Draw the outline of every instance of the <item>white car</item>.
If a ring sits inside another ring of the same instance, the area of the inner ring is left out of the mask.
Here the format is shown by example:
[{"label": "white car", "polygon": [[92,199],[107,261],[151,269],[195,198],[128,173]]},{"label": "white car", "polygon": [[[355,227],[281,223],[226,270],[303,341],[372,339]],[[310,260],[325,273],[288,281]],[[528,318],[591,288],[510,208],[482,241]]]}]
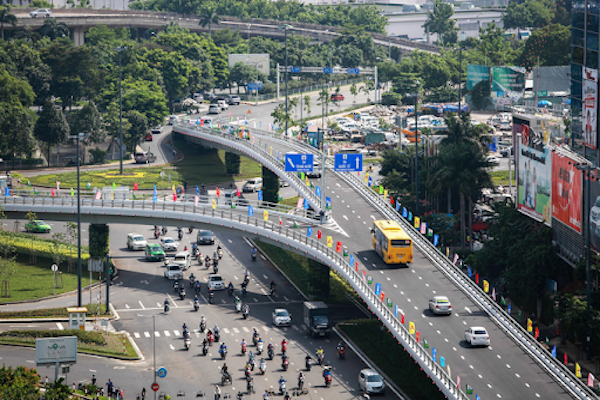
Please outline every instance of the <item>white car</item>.
[{"label": "white car", "polygon": [[30,16],[33,18],[41,17],[45,17],[46,18],[51,17],[52,13],[49,9],[43,8],[39,8],[41,9],[37,9],[34,11],[30,12]]},{"label": "white car", "polygon": [[447,296],[435,296],[429,300],[429,310],[435,314],[445,314],[450,315],[452,312],[452,306]]},{"label": "white car", "polygon": [[208,113],[209,114],[219,114],[221,110],[220,106],[216,104],[212,104],[209,106]]},{"label": "white car", "polygon": [[222,110],[225,110],[229,108],[229,107],[228,103],[224,100],[219,100],[218,99],[217,104]]},{"label": "white car", "polygon": [[191,254],[187,251],[181,251],[183,252],[178,252],[174,257],[170,264],[178,265],[182,270],[184,270],[188,269],[191,265]]},{"label": "white car", "polygon": [[377,393],[384,393],[385,389],[385,384],[382,378],[375,370],[371,369],[364,369],[360,371],[358,379],[360,389],[368,394]]},{"label": "white car", "polygon": [[225,290],[226,287],[225,282],[221,276],[222,275],[214,274],[210,274],[207,283],[208,288],[214,290]]},{"label": "white car", "polygon": [[490,337],[486,329],[482,327],[471,327],[465,331],[465,338],[466,342],[473,346],[482,346],[486,347],[490,345]]},{"label": "white car", "polygon": [[134,233],[129,233],[127,239],[127,246],[129,250],[144,250],[147,246],[147,242],[144,237],[140,234]]},{"label": "white car", "polygon": [[291,326],[291,314],[285,309],[279,308],[281,309],[275,309],[273,313],[272,314],[272,320],[274,325],[279,327],[280,326]]},{"label": "white car", "polygon": [[183,279],[184,275],[183,276],[183,271],[180,265],[174,264],[169,264],[168,259],[165,263],[165,269],[164,276],[168,279],[174,280],[175,279]]},{"label": "white car", "polygon": [[160,244],[163,248],[165,252],[168,251],[177,251],[179,243],[176,241],[171,237],[162,237],[160,240]]},{"label": "white car", "polygon": [[500,160],[498,157],[494,156],[487,156],[486,159],[487,162],[494,166],[496,166],[500,164]]},{"label": "white car", "polygon": [[263,184],[263,180],[261,177],[257,177],[247,181],[243,186],[242,190],[244,191],[242,192],[255,192],[259,190],[262,190]]}]

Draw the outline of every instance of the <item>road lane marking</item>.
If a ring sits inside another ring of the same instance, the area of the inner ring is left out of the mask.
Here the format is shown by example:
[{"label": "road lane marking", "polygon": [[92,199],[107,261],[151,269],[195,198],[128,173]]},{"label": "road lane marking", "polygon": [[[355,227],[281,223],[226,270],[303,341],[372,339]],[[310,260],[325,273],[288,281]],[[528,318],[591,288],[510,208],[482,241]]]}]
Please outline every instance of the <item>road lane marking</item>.
[{"label": "road lane marking", "polygon": [[179,337],[180,335],[179,331],[178,330],[174,330],[173,332],[175,337]]},{"label": "road lane marking", "polygon": [[518,378],[520,378],[520,374],[516,373],[515,372],[515,376]]},{"label": "road lane marking", "polygon": [[232,328],[232,329],[235,334],[239,334],[240,332],[238,328]]},{"label": "road lane marking", "polygon": [[223,328],[223,332],[226,334],[230,334],[230,332],[228,328]]},{"label": "road lane marking", "polygon": [[128,309],[131,307],[127,304],[125,304],[125,307]]},{"label": "road lane marking", "polygon": [[472,314],[472,311],[467,307],[465,307],[465,310],[470,314]]},{"label": "road lane marking", "polygon": [[341,185],[340,184],[336,182],[336,186],[341,188]]},{"label": "road lane marking", "polygon": [[143,310],[145,309],[145,307],[141,301],[138,301],[140,305]]},{"label": "road lane marking", "polygon": [[141,337],[139,333],[135,332],[134,335],[135,338],[138,339]]},{"label": "road lane marking", "polygon": [[155,337],[160,337],[160,333],[157,331],[154,332]]},{"label": "road lane marking", "polygon": [[346,220],[348,220],[348,217],[345,215],[343,215],[343,218]]},{"label": "road lane marking", "polygon": [[245,333],[250,333],[250,330],[246,327],[242,327],[242,329],[243,329]]},{"label": "road lane marking", "polygon": [[171,350],[175,350],[175,348],[172,344],[168,345],[170,346]]},{"label": "road lane marking", "polygon": [[150,338],[150,333],[148,332],[144,332],[144,336],[147,338]]},{"label": "road lane marking", "polygon": [[377,219],[372,215],[370,215],[370,218],[374,220]]},{"label": "road lane marking", "polygon": [[63,323],[57,322],[56,324],[59,330],[64,330],[64,328],[62,324]]},{"label": "road lane marking", "polygon": [[170,337],[170,332],[167,330],[164,331],[164,336],[166,337]]},{"label": "road lane marking", "polygon": [[509,369],[512,367],[508,364],[506,364],[506,367]]},{"label": "road lane marking", "polygon": [[525,383],[525,385],[526,387],[530,388],[530,384],[529,383]]}]

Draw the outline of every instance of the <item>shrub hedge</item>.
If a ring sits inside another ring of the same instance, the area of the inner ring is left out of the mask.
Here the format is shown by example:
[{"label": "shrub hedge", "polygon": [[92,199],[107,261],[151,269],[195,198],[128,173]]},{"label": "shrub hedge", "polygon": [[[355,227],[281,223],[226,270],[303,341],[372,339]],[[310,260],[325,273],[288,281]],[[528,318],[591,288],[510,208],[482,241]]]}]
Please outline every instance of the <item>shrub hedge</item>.
[{"label": "shrub hedge", "polygon": [[[11,232],[0,230],[0,240],[3,244],[15,246],[14,247],[17,254],[29,255],[32,249],[35,250],[37,256],[52,259],[55,252],[55,240],[39,237],[32,234]],[[58,250],[63,258],[73,257],[77,255],[77,246],[61,243]],[[82,260],[85,266],[89,256],[87,248],[82,246]]]}]

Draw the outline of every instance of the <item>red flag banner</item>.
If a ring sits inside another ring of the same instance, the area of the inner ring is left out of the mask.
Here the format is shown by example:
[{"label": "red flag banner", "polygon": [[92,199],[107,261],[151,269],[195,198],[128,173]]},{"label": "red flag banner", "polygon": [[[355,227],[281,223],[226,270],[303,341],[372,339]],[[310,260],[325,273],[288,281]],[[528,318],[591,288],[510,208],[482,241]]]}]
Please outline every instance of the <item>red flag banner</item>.
[{"label": "red flag banner", "polygon": [[317,235],[318,239],[321,239],[322,235],[322,232],[319,230],[318,229]]},{"label": "red flag banner", "polygon": [[478,285],[479,283],[479,275],[477,272],[475,275],[475,280]]}]

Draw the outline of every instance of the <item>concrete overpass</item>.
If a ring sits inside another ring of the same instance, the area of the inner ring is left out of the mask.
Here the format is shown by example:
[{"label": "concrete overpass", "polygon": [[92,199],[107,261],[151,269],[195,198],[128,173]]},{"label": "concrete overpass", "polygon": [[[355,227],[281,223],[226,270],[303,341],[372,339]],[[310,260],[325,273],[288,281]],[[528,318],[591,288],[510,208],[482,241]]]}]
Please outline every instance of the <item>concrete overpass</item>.
[{"label": "concrete overpass", "polygon": [[[208,32],[208,26],[201,27],[199,16],[147,11],[128,11],[81,9],[72,9],[59,9],[53,10],[53,15],[58,21],[66,24],[71,30],[74,43],[81,46],[84,42],[84,32],[85,28],[101,25],[112,27],[129,27],[136,28],[143,32],[147,29],[160,30],[172,22],[193,32]],[[310,37],[321,42],[328,42],[342,35],[343,28],[330,26],[260,19],[252,19],[244,20],[239,18],[223,16],[219,25],[213,25],[211,29],[218,29],[229,28],[240,32],[242,37],[261,36],[283,40],[285,32],[277,26],[288,23],[294,27],[293,31],[297,34]],[[396,38],[389,38],[384,35],[370,33],[376,44],[395,47],[399,48],[401,53],[409,53],[416,50],[439,53],[439,47],[422,43],[415,43],[408,40]],[[16,28],[21,28],[28,26],[34,29],[39,29],[43,24],[44,18],[30,18],[29,13],[32,9],[20,8],[13,11],[18,20]],[[13,26],[5,26],[5,29],[13,29]]]}]

